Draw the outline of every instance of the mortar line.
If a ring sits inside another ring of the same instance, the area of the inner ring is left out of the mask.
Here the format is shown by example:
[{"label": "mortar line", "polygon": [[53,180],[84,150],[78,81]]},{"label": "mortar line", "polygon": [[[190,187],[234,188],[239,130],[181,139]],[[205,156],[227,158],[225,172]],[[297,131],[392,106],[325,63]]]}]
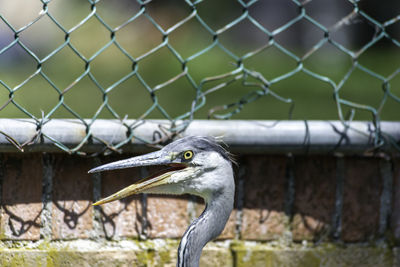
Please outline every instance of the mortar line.
[{"label": "mortar line", "polygon": [[288,154],[287,161],[285,177],[286,178],[285,193],[284,211],[286,215],[289,219],[289,221],[292,221],[293,212],[295,197],[295,186],[294,165],[294,157],[292,154]]},{"label": "mortar line", "polygon": [[[2,192],[4,178],[5,172],[4,159],[4,155],[0,153],[0,221],[2,220],[3,208],[3,203]],[[3,229],[0,229],[0,233],[4,232],[3,231]]]},{"label": "mortar line", "polygon": [[334,213],[332,217],[332,237],[337,240],[339,240],[341,236],[342,232],[342,222],[343,200],[344,187],[345,177],[345,164],[344,159],[342,156],[338,156],[337,158],[336,156],[336,187],[335,202],[335,206]]},{"label": "mortar line", "polygon": [[383,238],[388,226],[390,220],[390,216],[392,204],[393,188],[393,180],[392,165],[390,160],[380,159],[379,164],[380,173],[382,180],[383,186],[380,201],[379,227],[378,232],[379,238]]},{"label": "mortar line", "polygon": [[239,166],[238,173],[238,181],[237,188],[238,186],[236,199],[237,203],[237,210],[235,224],[235,239],[241,239],[241,234],[243,218],[244,197],[244,186],[246,170],[246,165],[242,161]]},{"label": "mortar line", "polygon": [[[148,232],[148,224],[147,211],[148,201],[148,197],[146,193],[142,193],[141,195],[140,193],[140,203],[141,201],[142,212],[141,216],[142,220],[141,222],[142,226],[141,233],[139,233],[139,238],[142,240],[147,240],[149,235]],[[148,169],[145,167],[141,167],[140,169],[140,173],[141,177],[147,177],[148,175]]]},{"label": "mortar line", "polygon": [[[102,223],[102,213],[101,211],[102,207],[100,206],[94,206],[93,208],[93,212],[92,219],[93,225],[92,238],[97,239],[101,236],[103,230]],[[101,199],[102,183],[102,176],[100,172],[92,173],[91,177],[93,185],[93,200],[92,198],[93,203]],[[91,167],[99,166],[101,165],[101,161],[99,157],[94,157],[93,160],[93,166]]]},{"label": "mortar line", "polygon": [[282,242],[288,245],[293,242],[292,223],[294,214],[295,194],[296,194],[295,189],[295,160],[293,154],[289,153],[287,156],[287,161],[285,170],[284,201],[284,205],[283,210],[285,214],[285,221],[283,234],[281,238],[280,238]]},{"label": "mortar line", "polygon": [[41,239],[50,240],[52,239],[52,206],[53,196],[52,198],[53,187],[54,167],[55,161],[54,157],[50,154],[42,154],[42,166],[43,170],[42,185],[42,205],[41,222],[40,235]]}]

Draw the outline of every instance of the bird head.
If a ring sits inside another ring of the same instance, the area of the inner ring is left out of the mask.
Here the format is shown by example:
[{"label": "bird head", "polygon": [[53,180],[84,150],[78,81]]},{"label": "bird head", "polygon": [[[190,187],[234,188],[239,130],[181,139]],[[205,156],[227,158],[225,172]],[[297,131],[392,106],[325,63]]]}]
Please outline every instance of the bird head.
[{"label": "bird head", "polygon": [[122,160],[103,165],[90,170],[89,173],[105,171],[126,168],[148,166],[166,166],[162,170],[143,179],[93,204],[98,205],[117,200],[133,194],[142,193],[177,194],[190,194],[197,195],[207,200],[222,190],[234,188],[233,181],[232,160],[229,153],[212,137],[192,136],[187,136],[169,144],[160,150],[143,155]]}]

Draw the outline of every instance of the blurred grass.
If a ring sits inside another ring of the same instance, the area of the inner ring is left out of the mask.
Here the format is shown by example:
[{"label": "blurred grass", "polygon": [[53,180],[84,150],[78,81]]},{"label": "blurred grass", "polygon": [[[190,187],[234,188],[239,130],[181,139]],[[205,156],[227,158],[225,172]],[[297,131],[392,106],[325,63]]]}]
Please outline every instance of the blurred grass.
[{"label": "blurred grass", "polygon": [[[295,103],[292,119],[318,119],[322,120],[337,119],[337,110],[333,95],[333,87],[301,72],[287,79],[272,85],[271,90],[286,98],[291,98]],[[153,102],[147,89],[133,76],[109,92],[109,103],[121,117],[127,115],[131,118],[137,118],[149,108]],[[16,91],[14,101],[39,118],[42,111],[46,114],[59,102],[59,94],[41,76],[37,76]],[[340,97],[359,103],[378,107],[383,96],[381,81],[360,71],[356,70],[340,91]],[[91,118],[103,102],[103,95],[91,79],[85,77],[66,93],[64,102],[82,117]],[[189,110],[196,93],[186,78],[182,77],[171,85],[162,88],[155,93],[164,108],[173,118]],[[107,88],[114,82],[120,79],[131,71],[130,63],[115,50],[109,52],[93,61],[92,73],[102,87]],[[154,55],[139,66],[139,72],[152,87],[180,73],[180,65],[167,50]],[[263,96],[254,102],[244,105],[240,113],[234,115],[234,119],[287,119],[290,105],[277,100],[270,96]],[[62,90],[84,71],[84,63],[67,53],[61,60],[49,61],[43,65],[43,71]],[[229,58],[215,51],[188,64],[189,72],[197,82],[206,77],[217,75],[234,69]],[[210,109],[222,105],[236,102],[246,94],[259,88],[245,87],[238,81],[207,96],[206,105],[195,114],[195,118],[202,119],[206,118]],[[263,73],[268,78],[283,74],[295,65],[290,59],[285,60],[276,54],[269,54],[267,58],[249,64],[251,69]],[[400,59],[399,55],[388,49],[373,52],[365,61],[372,62],[382,74],[389,73]],[[338,74],[345,73],[350,65],[345,61],[329,66],[329,58],[320,57],[309,64],[309,68],[317,71],[326,68],[333,70],[327,75],[336,82],[340,79]],[[381,118],[385,120],[400,120],[399,103],[389,99],[382,110]],[[0,117],[24,117],[26,116],[11,103],[0,112]],[[15,85],[23,81],[26,75],[22,76],[15,72],[3,73],[7,85]],[[69,111],[61,106],[52,117],[57,118],[69,118],[73,117]],[[362,120],[371,120],[369,112],[357,111],[355,119]],[[395,79],[390,83],[394,93],[399,93],[400,79]],[[0,98],[4,101],[9,97],[5,89],[1,88]],[[162,118],[161,113],[156,110],[147,118]],[[112,114],[105,111],[101,113],[101,118],[112,118]],[[27,74],[35,70],[31,68],[18,71]]]},{"label": "blurred grass", "polygon": [[[154,104],[151,95],[135,75],[113,88],[114,83],[133,72],[134,67],[131,61],[113,44],[89,63],[91,75],[96,79],[97,85],[87,75],[64,94],[63,103],[83,118],[92,118],[103,102],[104,97],[100,87],[104,90],[112,88],[108,94],[108,103],[121,117],[138,118]],[[41,65],[42,71],[52,81],[59,91],[54,88],[40,75],[35,76],[15,92],[13,101],[38,118],[52,111],[60,100],[60,93],[78,78],[85,70],[86,63],[82,60],[68,47],[64,48]],[[338,113],[331,86],[304,73],[300,72],[271,86],[271,90],[283,97],[292,99],[295,103],[292,118],[300,120],[338,120]],[[147,84],[153,88],[179,74],[182,70],[182,65],[167,48],[163,48],[141,60],[136,67],[138,72]],[[136,57],[150,50],[162,42],[162,35],[148,20],[141,18],[116,33],[116,40],[132,55]],[[384,96],[381,80],[356,69],[339,92],[341,98],[362,104],[378,108]],[[305,67],[338,83],[352,66],[352,58],[327,44],[303,62]],[[174,118],[190,110],[192,102],[196,96],[196,90],[185,76],[155,92],[160,105],[170,117]],[[17,45],[0,55],[0,79],[12,89],[37,70],[35,62]],[[193,19],[168,35],[168,41],[184,59],[208,46],[212,43],[212,36]],[[274,47],[270,47],[262,52],[243,61],[245,68],[261,73],[266,79],[273,79],[296,68],[297,63]],[[233,59],[216,47],[187,63],[189,73],[197,85],[206,77],[215,76],[234,70]],[[89,58],[110,41],[110,33],[95,18],[91,18],[80,28],[71,34],[71,43],[84,57]],[[233,119],[289,119],[290,105],[267,95],[243,106],[240,112],[232,116]],[[58,28],[46,19],[35,25],[37,34],[23,32],[21,38],[41,59],[62,43],[65,37]],[[359,59],[360,63],[386,78],[399,67],[400,55],[398,48],[386,45],[377,45],[366,51]],[[243,96],[260,88],[246,86],[237,81],[208,95],[206,105],[196,112],[194,118],[205,119],[212,108],[240,101]],[[220,40],[222,44],[240,56],[264,44],[265,40],[258,39],[259,44],[240,38],[240,32],[222,35]],[[115,27],[131,16],[136,7],[113,9],[114,15],[108,15],[104,10],[112,8],[111,2],[100,2],[97,12]],[[388,98],[380,114],[382,120],[400,120],[400,103]],[[87,15],[82,9],[71,18],[61,9],[53,9],[53,13],[67,28],[76,25],[67,19],[79,21]],[[149,11],[165,29],[176,23],[165,10],[152,9],[149,5]],[[17,106],[10,102],[0,112],[0,117],[7,118],[28,117]],[[51,118],[75,118],[73,114],[63,106],[58,106]],[[400,96],[400,74],[390,81],[391,90],[395,95]],[[372,120],[371,113],[357,109],[354,120]],[[9,100],[9,91],[0,84],[0,107]],[[164,118],[164,114],[155,108],[146,118]],[[114,118],[113,114],[104,108],[99,118]],[[189,12],[182,9],[174,9],[182,20]],[[50,41],[44,41],[39,33],[45,31]],[[300,48],[290,47],[291,51],[302,53]],[[207,88],[216,84],[210,83]],[[344,112],[349,109],[343,106]]]}]

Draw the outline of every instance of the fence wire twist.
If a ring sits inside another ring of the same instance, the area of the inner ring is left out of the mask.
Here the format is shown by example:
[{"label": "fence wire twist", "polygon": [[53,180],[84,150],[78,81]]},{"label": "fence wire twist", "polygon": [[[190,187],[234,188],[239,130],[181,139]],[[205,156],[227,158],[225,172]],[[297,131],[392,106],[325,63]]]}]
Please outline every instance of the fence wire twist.
[{"label": "fence wire twist", "polygon": [[[127,128],[127,139],[119,144],[105,144],[105,149],[116,150],[134,138],[141,138],[135,135],[135,128],[156,109],[162,116],[170,121],[170,125],[163,127],[168,136],[179,133],[187,127],[195,116],[196,112],[203,108],[211,94],[236,82],[247,88],[247,93],[232,103],[227,103],[210,108],[208,112],[209,118],[228,119],[241,111],[243,107],[263,97],[271,97],[289,106],[287,117],[291,119],[295,102],[274,89],[275,85],[299,73],[303,73],[326,84],[331,88],[337,110],[338,118],[345,125],[349,126],[357,110],[363,110],[370,113],[374,128],[375,148],[391,142],[390,138],[380,131],[380,114],[389,98],[400,104],[400,96],[395,94],[391,86],[394,79],[399,77],[400,67],[396,68],[393,72],[385,76],[359,62],[359,57],[380,41],[385,39],[398,49],[400,45],[400,41],[387,32],[388,27],[399,24],[400,14],[383,22],[377,21],[360,8],[359,0],[347,0],[352,10],[329,28],[308,14],[307,7],[311,1],[287,0],[297,7],[297,15],[274,30],[258,21],[250,11],[251,7],[259,1],[236,1],[242,12],[233,20],[219,28],[212,27],[198,11],[198,7],[203,1],[182,1],[178,5],[186,5],[191,9],[184,18],[167,28],[163,27],[147,10],[151,1],[137,1],[138,9],[131,17],[116,27],[112,27],[97,9],[99,1],[88,0],[90,6],[85,17],[72,27],[65,26],[53,15],[49,8],[53,1],[40,0],[43,6],[38,16],[20,28],[14,27],[6,13],[0,13],[0,21],[14,39],[0,48],[0,57],[16,47],[21,48],[36,65],[36,69],[16,85],[12,85],[4,79],[0,80],[0,91],[7,90],[8,99],[1,99],[0,112],[12,104],[37,124],[37,136],[23,144],[18,144],[8,133],[1,132],[8,140],[21,149],[25,146],[34,143],[41,138],[49,138],[57,146],[68,153],[79,153],[83,145],[93,139],[101,140],[91,134],[91,126],[106,109]],[[117,112],[109,101],[111,92],[135,76],[151,97],[152,105],[141,113],[134,124],[126,124],[126,116]],[[80,144],[71,148],[41,132],[42,126],[53,118],[60,108],[66,109],[70,115],[85,125],[87,134]],[[137,56],[132,55],[116,36],[120,31],[141,18],[152,24],[162,37],[158,45]],[[379,80],[383,91],[383,96],[378,107],[352,101],[342,96],[342,88],[356,70],[360,71]],[[58,94],[58,100],[48,112],[42,112],[41,116],[34,115],[29,106],[19,103],[16,99],[20,89],[37,77],[41,77]],[[305,66],[304,62],[328,43],[333,47],[351,59],[351,65],[343,76],[337,81],[328,75],[322,74]],[[46,17],[64,34],[63,42],[45,56],[40,56],[22,40],[21,35]],[[106,86],[92,72],[92,62],[113,45],[131,63],[131,70],[121,78]],[[84,71],[69,85],[62,87],[55,82],[44,69],[46,63],[67,47],[77,56],[84,66]],[[323,37],[301,55],[279,43],[276,37],[300,21],[305,21],[313,25],[323,33]],[[221,40],[221,35],[245,21],[257,28],[266,38],[261,46],[240,55],[227,47]],[[157,85],[151,85],[140,72],[142,62],[150,57],[157,57],[157,52],[166,48],[180,66],[182,71]],[[84,118],[64,99],[84,78],[88,78],[102,94],[102,103],[90,119]],[[172,116],[162,105],[157,92],[173,84],[185,77],[196,94],[189,109],[176,116]],[[172,34],[191,21],[196,21],[213,41],[201,49],[185,57],[174,46],[170,39]],[[89,57],[84,55],[72,40],[72,35],[92,19],[100,23],[108,33],[109,41]],[[246,64],[246,60],[256,57],[272,47],[297,63],[292,69],[269,79],[260,71]],[[189,65],[198,58],[216,48],[220,52],[232,60],[232,71],[202,78],[199,82],[195,79]],[[374,35],[357,50],[350,49],[333,38],[332,34],[358,21],[374,27]]]}]

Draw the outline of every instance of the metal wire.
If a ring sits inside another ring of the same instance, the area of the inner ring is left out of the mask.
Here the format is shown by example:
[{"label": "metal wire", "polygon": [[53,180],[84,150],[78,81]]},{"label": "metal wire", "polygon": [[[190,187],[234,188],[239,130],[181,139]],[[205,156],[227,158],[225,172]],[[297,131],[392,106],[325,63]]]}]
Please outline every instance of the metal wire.
[{"label": "metal wire", "polygon": [[[178,4],[187,6],[190,10],[186,16],[170,27],[166,28],[157,23],[157,16],[147,11],[151,1],[137,1],[139,8],[132,16],[116,27],[111,26],[97,8],[100,1],[90,0],[86,15],[77,23],[71,27],[64,26],[49,9],[50,1],[40,0],[43,6],[38,16],[19,28],[13,26],[5,13],[0,13],[0,22],[13,35],[10,42],[0,49],[0,56],[18,46],[32,59],[37,69],[15,86],[0,79],[0,92],[6,90],[9,99],[0,99],[0,112],[11,104],[37,123],[37,137],[24,144],[17,144],[18,149],[23,150],[24,146],[40,141],[40,138],[47,138],[53,141],[56,146],[69,153],[79,153],[83,145],[95,139],[101,141],[99,137],[92,135],[91,125],[106,110],[127,129],[127,139],[117,144],[104,143],[105,150],[117,150],[134,138],[142,138],[135,135],[135,130],[154,110],[158,110],[162,117],[170,121],[170,125],[159,126],[167,138],[180,133],[190,124],[197,112],[205,107],[207,99],[215,92],[236,82],[248,88],[248,92],[236,101],[208,109],[209,118],[220,119],[228,119],[241,111],[243,107],[261,98],[270,97],[289,107],[287,118],[291,119],[295,102],[282,94],[276,89],[276,85],[300,73],[326,84],[332,89],[332,94],[336,105],[338,119],[345,125],[350,127],[356,111],[362,110],[369,112],[374,126],[375,148],[388,144],[398,146],[394,140],[380,131],[381,111],[389,99],[394,100],[400,108],[400,97],[393,92],[392,81],[399,77],[400,69],[399,65],[391,74],[384,76],[376,69],[372,69],[360,63],[359,57],[382,40],[390,41],[395,48],[400,48],[400,41],[386,31],[391,25],[399,24],[400,14],[383,22],[377,21],[360,8],[359,1],[347,0],[352,7],[351,12],[328,28],[307,13],[307,6],[311,1],[287,0],[297,6],[297,15],[282,25],[273,30],[259,22],[249,9],[258,1],[237,1],[241,14],[219,28],[212,27],[205,17],[199,14],[198,7],[203,1],[193,1],[187,0]],[[117,112],[110,103],[110,95],[125,82],[135,76],[151,97],[152,105],[141,114],[133,124],[126,124],[126,116]],[[86,128],[86,137],[76,147],[68,147],[41,132],[43,125],[50,121],[61,108],[66,109],[72,117],[78,119]],[[130,24],[137,22],[140,19],[152,24],[162,37],[158,45],[137,56],[132,55],[117,38],[117,34]],[[341,90],[355,71],[360,71],[380,81],[383,91],[383,96],[378,107],[352,101],[342,96]],[[19,90],[37,77],[41,77],[52,87],[58,96],[49,112],[42,112],[41,117],[36,117],[29,107],[18,102],[15,98]],[[351,59],[351,65],[343,76],[337,81],[331,76],[320,73],[305,66],[304,62],[328,43]],[[42,58],[30,48],[20,37],[34,25],[46,18],[63,32],[63,40],[58,46]],[[107,87],[92,72],[92,62],[113,45],[133,66],[120,78]],[[62,50],[67,46],[83,64],[85,68],[74,81],[65,87],[56,84],[43,67]],[[72,108],[65,98],[82,80],[87,78],[102,93],[103,101],[89,121]],[[159,97],[156,92],[174,84],[182,78],[186,79],[195,92],[195,96],[189,109],[179,115],[173,116],[161,105]],[[260,46],[241,55],[228,48],[221,40],[222,35],[243,22],[250,23],[264,35],[266,41]],[[157,53],[166,48],[181,68],[181,72],[157,85],[151,85],[139,71],[144,61],[151,57],[157,57]],[[308,22],[324,34],[316,44],[300,56],[296,52],[277,41],[278,36],[299,22]],[[170,40],[171,35],[185,25],[193,21],[200,25],[213,41],[185,58]],[[282,74],[267,79],[263,73],[247,65],[247,60],[258,56],[265,51],[275,49],[296,63],[294,67]],[[95,20],[103,27],[109,37],[107,42],[88,58],[72,41],[73,34],[91,20]],[[231,59],[234,70],[209,76],[197,81],[190,65],[203,55],[217,48],[219,53]],[[357,20],[373,26],[375,30],[374,36],[363,44],[360,49],[352,50],[334,39],[333,34]],[[156,138],[152,140],[142,140],[146,142],[161,142],[165,139]],[[6,133],[1,132],[9,141],[14,139]]]}]

